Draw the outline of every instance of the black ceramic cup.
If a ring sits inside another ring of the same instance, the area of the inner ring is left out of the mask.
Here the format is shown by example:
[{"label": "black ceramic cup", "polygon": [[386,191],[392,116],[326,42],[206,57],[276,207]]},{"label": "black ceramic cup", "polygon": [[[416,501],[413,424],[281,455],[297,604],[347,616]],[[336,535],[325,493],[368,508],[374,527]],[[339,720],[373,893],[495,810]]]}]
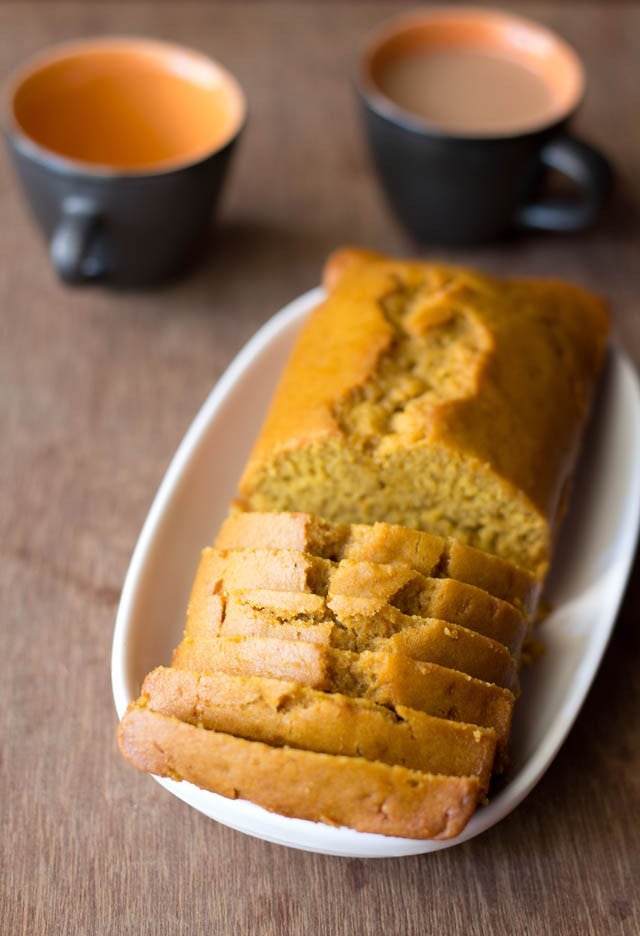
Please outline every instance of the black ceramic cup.
[{"label": "black ceramic cup", "polygon": [[109,38],[82,41],[53,48],[27,63],[10,77],[5,89],[3,106],[4,126],[11,154],[30,206],[48,242],[51,258],[60,278],[69,283],[103,282],[115,286],[132,287],[149,285],[177,275],[195,258],[206,234],[246,112],[245,95],[234,77],[217,63],[197,52],[167,43],[145,39]]},{"label": "black ceramic cup", "polygon": [[[447,7],[419,12],[389,21],[367,41],[361,58],[356,83],[373,160],[389,203],[402,224],[416,242],[449,245],[475,244],[497,238],[512,230],[525,228],[552,231],[576,231],[590,226],[597,220],[610,186],[611,168],[602,154],[566,130],[582,99],[585,85],[584,70],[574,51],[562,39],[540,25],[500,11],[465,7]],[[542,118],[527,115],[526,108],[510,128],[494,131],[453,129],[403,107],[385,91],[390,68],[412,55],[442,54],[461,49],[501,56],[531,71],[549,88],[550,103]],[[548,169],[564,174],[575,184],[577,198],[554,199],[540,195]]]}]

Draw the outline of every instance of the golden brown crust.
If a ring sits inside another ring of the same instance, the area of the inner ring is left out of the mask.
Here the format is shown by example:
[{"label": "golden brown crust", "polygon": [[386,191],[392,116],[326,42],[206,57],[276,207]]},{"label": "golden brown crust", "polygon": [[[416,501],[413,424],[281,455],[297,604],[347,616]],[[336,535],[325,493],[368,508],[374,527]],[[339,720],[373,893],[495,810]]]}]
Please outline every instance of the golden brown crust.
[{"label": "golden brown crust", "polygon": [[441,573],[448,578],[467,583],[485,591],[497,598],[504,600],[520,608],[531,618],[535,616],[541,591],[541,583],[535,576],[515,564],[451,538],[447,539],[446,556],[441,567]]},{"label": "golden brown crust", "polygon": [[496,743],[494,731],[438,718],[401,706],[395,712],[368,700],[349,697],[338,693],[328,694],[288,681],[258,677],[240,677],[222,673],[205,674],[160,667],[147,676],[141,691],[147,708],[208,728],[251,740],[323,753],[356,756],[430,773],[478,777],[482,794],[486,793],[492,769]]},{"label": "golden brown crust", "polygon": [[228,798],[247,799],[279,814],[340,826],[345,825],[357,830],[420,839],[453,837],[462,831],[475,809],[479,793],[478,779],[434,775],[362,759],[271,746],[185,723],[134,704],[124,716],[119,729],[119,742],[122,753],[138,768],[157,775],[186,780]]},{"label": "golden brown crust", "polygon": [[231,550],[248,548],[288,549],[307,553],[329,559],[337,559],[342,557],[344,545],[350,534],[349,524],[330,523],[312,515],[299,512],[259,512],[253,513],[233,512],[224,520],[217,534],[214,545],[218,550]]},{"label": "golden brown crust", "polygon": [[326,260],[322,275],[322,283],[326,290],[331,291],[335,288],[348,272],[352,272],[355,268],[368,262],[384,259],[383,255],[376,252],[367,250],[354,246],[344,246],[333,251]]},{"label": "golden brown crust", "polygon": [[519,690],[516,662],[503,645],[463,627],[437,619],[425,619],[423,624],[402,630],[390,637],[379,637],[371,642],[370,650],[392,653],[398,652],[418,661],[436,663],[508,689],[517,694]]}]

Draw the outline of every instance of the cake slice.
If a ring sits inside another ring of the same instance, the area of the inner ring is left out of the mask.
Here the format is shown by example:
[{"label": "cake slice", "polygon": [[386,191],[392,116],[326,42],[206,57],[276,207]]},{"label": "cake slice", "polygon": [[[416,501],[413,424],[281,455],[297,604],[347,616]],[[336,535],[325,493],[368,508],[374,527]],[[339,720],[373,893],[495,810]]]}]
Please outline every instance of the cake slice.
[{"label": "cake slice", "polygon": [[247,799],[281,815],[352,828],[358,831],[420,839],[444,839],[453,837],[461,832],[476,808],[480,787],[477,777],[451,777],[431,774],[361,758],[311,752],[242,739],[168,716],[134,703],[122,719],[119,730],[119,745],[124,756],[139,769],[176,780],[186,780],[230,799]]},{"label": "cake slice", "polygon": [[480,551],[461,542],[401,526],[380,522],[370,525],[332,523],[309,514],[280,512],[248,513],[235,512],[225,519],[216,538],[215,545],[220,550],[265,548],[293,550],[332,560],[348,559],[386,564],[405,565],[428,577],[451,578],[477,587],[522,609],[530,616],[535,610],[539,593],[539,581],[525,570],[492,554]]},{"label": "cake slice", "polygon": [[[433,618],[405,614],[382,600],[340,595],[328,600],[292,592],[282,592],[258,589],[238,591],[226,596],[218,596],[215,611],[211,601],[207,605],[210,614],[194,614],[186,633],[196,639],[198,634],[220,636],[273,636],[318,642],[344,649],[358,651],[369,649],[377,638],[395,638],[396,643],[412,639],[411,634],[427,633],[426,627]],[[474,621],[474,632],[495,640],[509,653],[515,666],[519,658],[523,634],[507,635],[497,633],[489,620]],[[503,651],[498,651],[506,666],[510,668],[510,660]]]},{"label": "cake slice", "polygon": [[174,653],[173,667],[204,673],[222,672],[242,676],[263,676],[292,681],[315,689],[368,699],[393,707],[401,705],[435,716],[495,729],[499,749],[503,754],[507,745],[515,697],[511,691],[438,664],[413,660],[404,654],[369,651],[354,653],[303,641],[266,638],[219,638],[195,641],[185,638]]},{"label": "cake slice", "polygon": [[372,650],[389,653],[401,652],[415,660],[437,663],[486,681],[517,691],[518,682],[516,661],[502,644],[462,627],[442,620],[428,618],[408,619],[410,625],[389,635],[376,634],[377,628],[367,629],[367,623],[379,624],[379,619],[364,619],[364,628],[356,620],[338,624],[333,618],[306,624],[299,620],[282,623],[280,618],[259,612],[248,615],[241,613],[226,616],[215,632],[211,627],[208,637],[198,636],[203,640],[221,638],[237,639],[264,638],[287,639],[361,652]]},{"label": "cake slice", "polygon": [[448,578],[427,577],[406,567],[387,565],[366,561],[343,560],[330,572],[328,595],[332,602],[345,596],[364,599],[369,602],[383,600],[404,613],[439,618],[464,626],[512,646],[521,643],[527,628],[527,623],[521,612],[512,605],[475,586]]},{"label": "cake slice", "polygon": [[487,791],[494,760],[496,741],[494,730],[434,717],[400,705],[394,711],[369,700],[352,698],[338,693],[325,693],[288,681],[259,677],[240,677],[219,672],[208,674],[160,667],[147,676],[142,687],[141,703],[154,711],[222,732],[275,745],[381,761],[429,773],[478,777],[481,795]]},{"label": "cake slice", "polygon": [[[407,567],[346,560],[336,563],[293,550],[245,549],[228,552],[204,549],[190,599],[185,634],[192,636],[218,630],[228,610],[225,603],[236,595],[245,596],[245,604],[275,612],[286,620],[326,621],[331,617],[353,629],[374,631],[375,619],[380,618],[379,637],[420,622],[404,617],[436,618],[459,625],[502,644],[517,658],[527,631],[527,623],[522,613],[512,605],[474,586],[448,579],[427,578]],[[391,609],[397,612],[394,620]]]},{"label": "cake slice", "polygon": [[[458,583],[443,579],[436,583],[426,579],[427,587],[418,596],[418,601],[405,603],[406,613],[388,601],[363,595],[334,595],[327,599],[327,605],[335,618],[358,632],[379,630],[378,636],[387,636],[421,624],[425,618],[435,618],[465,627],[504,646],[517,662],[526,632],[526,625],[523,619],[501,614],[499,608],[483,613],[482,604],[475,601],[476,595],[466,587],[457,590]],[[244,593],[236,592],[233,597],[241,597]]]}]

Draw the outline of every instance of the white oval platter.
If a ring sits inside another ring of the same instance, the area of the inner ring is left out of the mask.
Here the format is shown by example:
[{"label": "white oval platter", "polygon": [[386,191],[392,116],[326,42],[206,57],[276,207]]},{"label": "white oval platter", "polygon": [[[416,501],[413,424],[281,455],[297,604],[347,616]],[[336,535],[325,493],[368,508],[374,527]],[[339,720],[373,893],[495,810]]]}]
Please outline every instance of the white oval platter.
[{"label": "white oval platter", "polygon": [[[333,855],[357,857],[394,857],[434,851],[466,841],[494,825],[520,803],[545,772],[573,724],[596,673],[612,631],[632,563],[640,513],[640,391],[634,368],[620,352],[612,351],[577,478],[572,504],[558,547],[548,597],[555,609],[538,631],[547,651],[522,678],[522,696],[516,708],[512,739],[514,770],[507,785],[483,808],[479,809],[460,837],[442,842],[420,841],[374,835],[276,815],[246,801],[227,799],[189,784],[155,777],[165,788],[206,815],[237,830],[278,844]],[[141,532],[125,580],[116,621],[112,655],[112,686],[119,717],[138,694],[144,676],[155,666],[168,663],[182,633],[186,604],[201,548],[211,542],[227,508],[278,378],[303,320],[324,295],[319,287],[297,298],[266,323],[240,352],[208,397],[180,445],[159,488]]]}]

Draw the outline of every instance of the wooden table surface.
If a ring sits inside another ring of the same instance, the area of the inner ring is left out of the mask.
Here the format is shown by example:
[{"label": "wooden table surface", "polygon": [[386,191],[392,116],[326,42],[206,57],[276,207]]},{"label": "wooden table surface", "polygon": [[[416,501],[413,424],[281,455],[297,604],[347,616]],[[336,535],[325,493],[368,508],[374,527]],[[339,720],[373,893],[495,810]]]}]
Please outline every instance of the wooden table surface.
[{"label": "wooden table surface", "polygon": [[[259,325],[291,298],[317,283],[323,258],[337,243],[352,242],[405,254],[413,250],[389,214],[373,177],[360,134],[348,76],[361,35],[400,6],[362,1],[351,3],[0,3],[0,73],[47,44],[74,36],[105,33],[150,34],[195,46],[219,58],[238,75],[249,96],[251,116],[204,261],[188,278],[155,291],[116,294],[97,288],[71,290],[56,281],[4,153],[0,156],[1,468],[2,711],[0,929],[3,934],[444,934],[635,934],[640,932],[640,588],[636,573],[599,675],[571,735],[541,783],[514,813],[482,837],[456,848],[420,857],[366,862],[297,852],[243,836],[205,818],[126,765],[117,754],[109,666],[112,631],[120,590],[137,534],[172,454],[201,402],[229,361]],[[587,64],[591,88],[576,126],[609,151],[619,173],[613,204],[598,230],[581,236],[528,238],[476,250],[431,252],[499,272],[560,274],[605,292],[615,306],[617,340],[640,365],[640,227],[634,206],[640,202],[640,12],[638,4],[548,3],[510,4],[560,30],[579,49]]]}]

